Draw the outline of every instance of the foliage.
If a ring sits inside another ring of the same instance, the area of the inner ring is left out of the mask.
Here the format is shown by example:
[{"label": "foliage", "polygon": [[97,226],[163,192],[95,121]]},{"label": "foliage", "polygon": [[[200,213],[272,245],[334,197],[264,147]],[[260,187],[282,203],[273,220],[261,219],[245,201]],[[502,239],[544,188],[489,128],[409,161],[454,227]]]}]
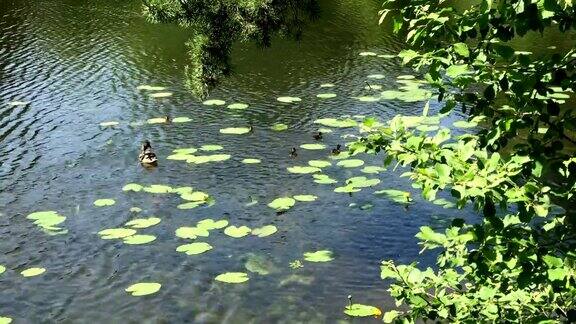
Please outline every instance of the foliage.
[{"label": "foliage", "polygon": [[392,261],[382,262],[382,279],[392,279],[390,291],[404,310],[389,310],[384,317],[385,321],[412,322],[424,320],[459,322],[505,322],[576,321],[576,216],[573,210],[576,174],[576,159],[573,154],[576,118],[565,95],[576,89],[576,49],[537,56],[513,50],[513,40],[528,33],[555,29],[564,34],[576,28],[576,10],[571,0],[482,0],[468,6],[458,3],[458,9],[446,0],[385,0],[380,22],[392,19],[394,31],[405,36],[412,48],[399,53],[403,62],[423,74],[437,96],[442,117],[448,115],[457,107],[470,116],[472,126],[479,124],[480,131],[454,135],[446,126],[430,131],[416,129],[420,125],[427,125],[429,104],[425,107],[423,116],[409,119],[397,116],[385,125],[372,126],[370,121],[364,124],[369,131],[364,139],[352,145],[352,150],[386,153],[385,165],[396,164],[410,169],[403,176],[409,177],[428,200],[433,201],[438,191],[449,191],[460,209],[470,204],[484,216],[478,224],[467,224],[458,217],[443,231],[422,227],[418,235],[424,250],[439,249],[436,268],[420,269],[417,264],[399,265]]}]

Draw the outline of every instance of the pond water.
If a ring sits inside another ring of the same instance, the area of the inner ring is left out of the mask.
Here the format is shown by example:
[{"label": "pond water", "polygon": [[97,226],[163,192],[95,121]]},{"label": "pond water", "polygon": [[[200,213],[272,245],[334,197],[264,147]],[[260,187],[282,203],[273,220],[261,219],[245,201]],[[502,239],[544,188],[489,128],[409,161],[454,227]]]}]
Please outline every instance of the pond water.
[{"label": "pond water", "polygon": [[[334,0],[321,2],[322,17],[305,28],[301,42],[276,39],[268,50],[249,44],[236,44],[232,53],[233,75],[223,81],[207,98],[225,100],[225,106],[207,106],[185,90],[183,76],[189,32],[174,26],[152,25],[143,19],[139,1],[3,0],[0,4],[0,156],[0,264],[8,269],[0,275],[0,315],[14,318],[16,322],[34,322],[239,323],[373,321],[377,319],[351,319],[342,312],[352,294],[353,301],[386,309],[393,306],[379,273],[380,260],[391,259],[406,263],[419,258],[423,265],[433,265],[432,254],[420,255],[415,235],[421,225],[437,226],[461,213],[424,202],[406,179],[398,177],[403,170],[366,174],[361,171],[364,166],[381,166],[382,157],[359,154],[363,167],[343,168],[331,159],[330,148],[352,140],[349,134],[359,134],[356,128],[334,130],[323,135],[324,150],[298,149],[298,157],[289,157],[290,148],[317,142],[311,136],[318,128],[315,119],[374,114],[383,121],[397,114],[421,114],[423,103],[392,100],[365,103],[354,98],[372,94],[366,83],[396,90],[398,75],[411,74],[394,59],[359,54],[366,51],[395,55],[403,44],[376,24],[379,1]],[[175,236],[177,228],[194,226],[205,218],[227,219],[233,225],[255,228],[273,224],[279,231],[265,238],[251,235],[235,239],[216,229],[195,241],[209,243],[214,249],[194,256],[175,251],[177,247],[193,241]],[[185,201],[177,195],[122,191],[127,183],[168,185],[172,187],[191,186],[210,195],[214,202],[185,210],[176,208]],[[157,217],[161,222],[137,233],[156,236],[153,242],[139,245],[124,244],[122,240],[103,240],[97,233],[105,229],[121,227],[131,219]],[[165,159],[176,149],[220,144],[223,150],[195,154],[229,154],[229,160],[197,164]],[[311,174],[289,174],[287,167],[307,165],[308,160],[327,160],[333,163],[323,171],[340,183],[332,185],[314,183]],[[66,217],[57,231],[45,231],[26,216],[34,212],[50,210]],[[333,191],[355,175],[382,180],[377,186],[350,195]],[[160,159],[159,167],[147,170],[137,163],[139,144],[149,138]],[[266,205],[277,198],[305,194],[318,196],[314,202],[299,202],[281,215]],[[415,201],[408,207],[372,193],[383,188],[411,191]],[[124,290],[136,282],[157,282],[163,286],[156,294],[134,298]],[[225,272],[246,272],[250,280],[240,284],[226,284],[213,279]],[[304,252],[331,250],[333,261],[315,263],[304,260]],[[163,86],[173,96],[153,99],[150,91],[137,89],[142,85]],[[185,123],[147,124],[146,120],[166,116],[191,118]],[[253,126],[253,132],[241,135],[221,134],[220,128]],[[41,276],[23,277],[20,272],[33,266],[47,269]],[[96,207],[93,202],[103,198],[115,199],[113,206]],[[283,96],[301,97],[301,102],[283,103],[275,100]],[[248,103],[248,108],[241,110],[227,109],[228,103]],[[280,132],[269,129],[276,123],[288,124],[288,129]],[[255,263],[265,266],[267,274],[253,272]],[[262,160],[259,164],[242,164],[247,157]],[[336,98],[317,98],[319,93],[336,93]],[[118,126],[102,127],[100,122],[117,121]],[[293,269],[289,264],[298,259],[304,267]],[[133,206],[142,209],[139,213],[129,211]],[[319,87],[327,82],[335,85],[330,88]],[[14,101],[30,102],[13,106]]]}]

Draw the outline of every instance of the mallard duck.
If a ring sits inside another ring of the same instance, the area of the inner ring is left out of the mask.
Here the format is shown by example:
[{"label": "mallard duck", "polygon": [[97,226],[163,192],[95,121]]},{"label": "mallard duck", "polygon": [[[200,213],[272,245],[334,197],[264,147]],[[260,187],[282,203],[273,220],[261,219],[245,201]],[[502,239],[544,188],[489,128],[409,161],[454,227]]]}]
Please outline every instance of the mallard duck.
[{"label": "mallard duck", "polygon": [[313,138],[316,140],[322,140],[323,136],[322,137],[322,132],[318,131],[317,133],[313,135]]},{"label": "mallard duck", "polygon": [[341,145],[339,144],[337,144],[336,148],[332,149],[332,153],[333,155],[337,155],[341,153]]},{"label": "mallard duck", "polygon": [[295,147],[294,147],[291,149],[290,156],[292,158],[298,157],[296,156],[298,155]]},{"label": "mallard duck", "polygon": [[151,143],[147,140],[142,144],[140,153],[138,157],[139,158],[139,162],[144,165],[152,165],[152,166],[157,164],[157,158],[156,154],[152,151]]}]

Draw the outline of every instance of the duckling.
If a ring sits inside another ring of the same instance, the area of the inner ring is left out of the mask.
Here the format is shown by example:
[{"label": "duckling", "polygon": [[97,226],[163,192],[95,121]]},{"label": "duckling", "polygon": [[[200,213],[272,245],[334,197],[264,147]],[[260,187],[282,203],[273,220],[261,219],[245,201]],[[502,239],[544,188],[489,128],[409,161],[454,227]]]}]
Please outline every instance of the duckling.
[{"label": "duckling", "polygon": [[146,166],[153,166],[157,165],[157,158],[156,154],[152,151],[151,143],[147,140],[142,144],[140,153],[138,158],[140,163]]},{"label": "duckling", "polygon": [[322,140],[323,137],[322,132],[318,131],[317,133],[313,135],[313,138],[316,140]]},{"label": "duckling", "polygon": [[341,152],[341,145],[339,144],[335,147],[337,148],[332,149],[332,154],[335,155],[339,155]]},{"label": "duckling", "polygon": [[292,158],[298,157],[296,156],[298,155],[295,147],[294,146],[291,150],[290,155],[288,155]]}]

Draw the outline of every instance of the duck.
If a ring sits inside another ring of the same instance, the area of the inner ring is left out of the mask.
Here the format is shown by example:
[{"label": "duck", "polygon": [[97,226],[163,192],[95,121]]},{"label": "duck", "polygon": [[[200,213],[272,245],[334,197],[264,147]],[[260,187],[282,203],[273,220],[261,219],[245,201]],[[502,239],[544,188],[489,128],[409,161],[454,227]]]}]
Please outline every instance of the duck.
[{"label": "duck", "polygon": [[323,137],[322,132],[318,131],[317,133],[313,135],[313,138],[316,140],[322,140]]},{"label": "duck", "polygon": [[151,143],[147,140],[142,144],[141,148],[140,153],[138,157],[141,164],[147,166],[153,166],[157,165],[157,158],[156,154],[152,151]]},{"label": "duck", "polygon": [[332,153],[333,155],[337,155],[341,153],[341,145],[339,144],[337,144],[336,148],[332,149]]},{"label": "duck", "polygon": [[298,157],[296,156],[298,155],[295,147],[294,147],[291,149],[290,156],[292,158]]}]

